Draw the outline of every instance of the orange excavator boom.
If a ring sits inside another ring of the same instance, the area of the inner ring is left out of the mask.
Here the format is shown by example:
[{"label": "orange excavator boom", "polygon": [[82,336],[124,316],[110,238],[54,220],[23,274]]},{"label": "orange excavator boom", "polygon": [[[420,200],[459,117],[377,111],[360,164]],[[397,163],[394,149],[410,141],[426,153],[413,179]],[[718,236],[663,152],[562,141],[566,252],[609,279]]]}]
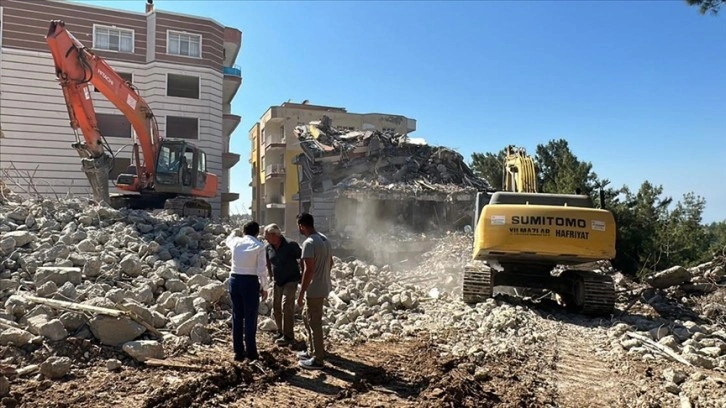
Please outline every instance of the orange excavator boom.
[{"label": "orange excavator boom", "polygon": [[[167,208],[180,215],[194,215],[211,216],[212,206],[202,198],[211,198],[217,196],[218,176],[208,171],[206,153],[187,141],[161,137],[153,112],[133,85],[125,80],[101,57],[96,55],[66,30],[64,21],[52,20],[46,38],[54,61],[56,77],[63,91],[72,128],[76,135],[77,142],[72,145],[81,157],[82,169],[87,175],[96,200],[106,202],[114,207],[125,206],[136,208]],[[93,104],[90,83],[118,109],[130,122],[136,137],[133,146],[132,165],[118,176],[115,186],[120,190],[134,193],[111,197],[109,193],[109,176],[114,154],[99,129]],[[78,134],[79,129],[83,136],[83,141]]]},{"label": "orange excavator boom", "polygon": [[89,178],[96,199],[109,202],[108,177],[113,153],[106,143],[98,128],[89,84],[93,84],[110,102],[120,110],[131,123],[141,147],[142,157],[138,156],[138,145],[135,149],[136,157],[144,160],[136,167],[138,184],[134,189],[151,188],[154,179],[155,163],[159,145],[161,140],[152,110],[131,84],[126,81],[107,63],[87,48],[67,30],[63,21],[52,20],[46,38],[54,61],[56,77],[62,88],[67,105],[71,127],[82,132],[85,142],[78,142],[73,146],[84,160],[83,169]]}]

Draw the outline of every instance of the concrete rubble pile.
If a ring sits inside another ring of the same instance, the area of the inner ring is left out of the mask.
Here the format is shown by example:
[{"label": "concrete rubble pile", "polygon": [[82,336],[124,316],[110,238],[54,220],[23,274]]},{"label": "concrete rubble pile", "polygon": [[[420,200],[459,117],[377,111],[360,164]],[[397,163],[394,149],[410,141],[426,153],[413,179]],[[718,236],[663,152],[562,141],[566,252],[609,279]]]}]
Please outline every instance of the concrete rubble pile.
[{"label": "concrete rubble pile", "polygon": [[[446,295],[431,296],[426,287],[414,283],[420,278],[415,274],[406,275],[387,266],[381,268],[358,260],[337,260],[333,272],[333,284],[334,290],[329,299],[329,306],[326,310],[326,330],[331,341],[353,343],[372,340],[376,341],[407,337],[422,332],[435,332],[436,341],[446,354],[461,357],[470,357],[473,362],[480,361],[486,355],[509,352],[517,344],[523,343],[532,344],[542,339],[544,334],[538,333],[534,318],[538,315],[522,307],[491,299],[472,308]],[[270,331],[274,330],[274,323],[269,319],[262,324]]]},{"label": "concrete rubble pile", "polygon": [[[331,121],[327,116],[323,116],[322,120],[295,127],[295,133],[301,142],[301,147],[308,157],[336,162],[335,173],[328,176],[336,187],[346,189],[371,189],[383,191],[415,192],[425,190],[446,192],[490,190],[490,186],[487,181],[475,175],[465,162],[462,155],[445,147],[437,147],[412,142],[404,135],[374,130],[343,130],[333,127]],[[312,165],[310,171],[318,175],[325,171],[322,165]]]},{"label": "concrete rubble pile", "polygon": [[652,318],[641,317],[640,314],[623,318],[624,322],[613,327],[610,332],[615,350],[638,355],[644,359],[665,358],[696,367],[726,371],[726,290],[723,285],[726,281],[726,258],[719,256],[710,261],[691,268],[677,266],[647,276],[645,285],[639,285],[639,300],[645,306],[638,309],[646,312],[652,310],[656,316]]},{"label": "concrete rubble pile", "polygon": [[[212,321],[229,318],[229,302],[226,287],[230,254],[223,241],[232,229],[205,219],[183,219],[162,212],[155,214],[139,210],[117,210],[78,199],[8,202],[0,207],[0,316],[0,346],[37,347],[46,342],[58,342],[69,338],[92,339],[105,345],[118,347],[137,360],[165,357],[164,343],[183,347],[190,344],[209,344],[212,340],[207,328]],[[267,313],[268,304],[263,304],[260,313]]]}]

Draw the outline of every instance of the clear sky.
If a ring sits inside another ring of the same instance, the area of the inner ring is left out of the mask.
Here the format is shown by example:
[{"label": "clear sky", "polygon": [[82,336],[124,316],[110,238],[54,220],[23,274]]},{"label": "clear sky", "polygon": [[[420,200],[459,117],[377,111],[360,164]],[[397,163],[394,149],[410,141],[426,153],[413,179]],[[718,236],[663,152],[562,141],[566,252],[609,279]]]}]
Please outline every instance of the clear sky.
[{"label": "clear sky", "polygon": [[[231,149],[243,156],[232,172],[231,191],[240,193],[240,199],[231,205],[232,212],[245,212],[251,201],[248,131],[268,107],[290,100],[345,107],[351,112],[377,112],[401,114],[417,120],[418,130],[410,136],[456,149],[469,161],[473,152],[495,152],[509,144],[524,146],[533,154],[537,144],[564,137],[579,158],[593,163],[596,172],[618,186],[625,184],[636,190],[644,179],[663,186],[666,194],[678,199],[691,190],[708,200],[704,221],[726,220],[726,189],[724,163],[726,159],[726,9],[721,16],[702,15],[683,1],[467,1],[463,2],[405,1],[309,1],[305,2],[187,1],[155,0],[157,9],[209,17],[243,31],[243,44],[237,60],[245,79],[231,105],[243,119],[233,135]],[[143,12],[145,1],[83,0],[87,3]]]}]

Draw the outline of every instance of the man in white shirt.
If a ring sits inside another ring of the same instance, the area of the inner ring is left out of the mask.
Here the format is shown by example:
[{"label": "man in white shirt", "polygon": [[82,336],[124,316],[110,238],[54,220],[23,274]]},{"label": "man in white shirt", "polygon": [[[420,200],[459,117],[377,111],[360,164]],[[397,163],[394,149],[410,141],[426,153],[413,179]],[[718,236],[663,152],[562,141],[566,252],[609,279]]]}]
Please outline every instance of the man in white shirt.
[{"label": "man in white shirt", "polygon": [[259,356],[256,345],[257,318],[260,299],[264,301],[267,297],[268,280],[266,266],[266,254],[264,244],[257,239],[260,229],[258,222],[251,221],[244,224],[242,234],[238,230],[234,230],[225,242],[232,252],[230,283],[230,295],[232,303],[232,327],[233,347],[236,361],[243,361],[247,359],[251,361],[257,360]]}]

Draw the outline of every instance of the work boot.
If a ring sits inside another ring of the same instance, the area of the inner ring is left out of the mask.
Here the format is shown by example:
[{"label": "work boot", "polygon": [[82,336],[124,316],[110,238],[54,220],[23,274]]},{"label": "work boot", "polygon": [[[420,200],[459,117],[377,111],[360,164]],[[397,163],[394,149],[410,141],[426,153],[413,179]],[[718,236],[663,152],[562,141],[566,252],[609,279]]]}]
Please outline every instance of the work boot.
[{"label": "work boot", "polygon": [[297,358],[300,360],[307,360],[311,358],[311,357],[308,351],[306,350],[302,351],[297,353]]},{"label": "work boot", "polygon": [[315,357],[313,357],[308,359],[302,360],[299,361],[298,365],[302,368],[313,370],[318,370],[324,368],[324,364],[320,362],[315,359]]},{"label": "work boot", "polygon": [[283,337],[278,338],[275,340],[275,344],[279,346],[284,347],[289,346],[289,345],[294,342],[292,340],[288,338],[283,336]]},{"label": "work boot", "polygon": [[284,337],[283,333],[279,332],[278,332],[273,336],[273,340],[277,340]]}]

